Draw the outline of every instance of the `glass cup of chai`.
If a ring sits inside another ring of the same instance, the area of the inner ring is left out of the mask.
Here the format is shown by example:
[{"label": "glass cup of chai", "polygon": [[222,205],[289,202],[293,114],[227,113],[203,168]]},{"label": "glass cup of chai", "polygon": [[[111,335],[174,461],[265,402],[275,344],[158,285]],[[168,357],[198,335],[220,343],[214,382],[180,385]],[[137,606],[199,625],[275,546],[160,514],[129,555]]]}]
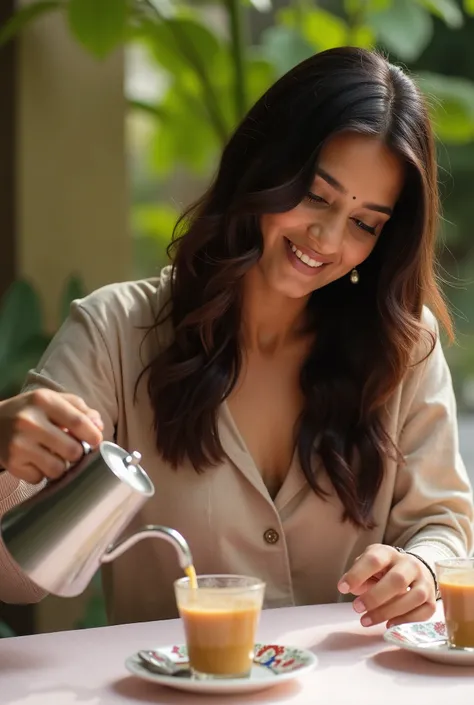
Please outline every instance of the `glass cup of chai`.
[{"label": "glass cup of chai", "polygon": [[435,565],[438,583],[444,609],[447,637],[449,646],[453,648],[474,650],[474,558],[454,558],[437,561]]},{"label": "glass cup of chai", "polygon": [[199,679],[227,679],[248,677],[251,672],[254,653],[255,638],[262,608],[265,589],[265,583],[257,578],[237,575],[202,575],[197,577],[197,588],[193,588],[188,577],[182,578],[174,582],[175,594],[179,613],[183,623],[190,666],[193,676]]}]

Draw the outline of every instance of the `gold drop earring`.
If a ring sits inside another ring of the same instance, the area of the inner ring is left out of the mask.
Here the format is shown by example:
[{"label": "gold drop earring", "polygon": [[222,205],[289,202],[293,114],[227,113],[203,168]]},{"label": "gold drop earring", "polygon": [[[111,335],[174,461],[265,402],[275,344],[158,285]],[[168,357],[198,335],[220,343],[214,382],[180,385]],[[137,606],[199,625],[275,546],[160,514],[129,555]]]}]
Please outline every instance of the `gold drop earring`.
[{"label": "gold drop earring", "polygon": [[356,268],[354,268],[351,273],[350,276],[350,282],[355,285],[358,284],[359,280],[359,274]]}]

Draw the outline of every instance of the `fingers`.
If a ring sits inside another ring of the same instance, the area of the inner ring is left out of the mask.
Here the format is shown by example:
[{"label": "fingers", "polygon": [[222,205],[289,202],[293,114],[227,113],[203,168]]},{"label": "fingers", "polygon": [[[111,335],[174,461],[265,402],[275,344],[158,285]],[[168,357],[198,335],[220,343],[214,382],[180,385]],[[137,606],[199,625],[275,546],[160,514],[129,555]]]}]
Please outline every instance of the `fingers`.
[{"label": "fingers", "polygon": [[67,429],[72,436],[95,447],[102,441],[102,432],[98,424],[102,424],[98,412],[89,408],[82,399],[74,395],[53,393],[48,390],[39,389],[31,393],[32,406],[43,410],[49,420],[56,426]]},{"label": "fingers", "polygon": [[357,587],[354,587],[350,592],[354,595],[361,595],[373,586],[377,584],[385,574],[386,571],[381,571],[376,574],[368,580]]},{"label": "fingers", "polygon": [[[415,580],[419,574],[418,567],[411,561],[399,561],[376,583],[354,601],[354,608],[356,612],[361,613],[376,611],[381,606],[385,605],[398,596],[406,596],[407,590]],[[418,606],[413,603],[412,607]]]},{"label": "fingers", "polygon": [[366,550],[354,563],[350,569],[340,580],[338,584],[339,591],[344,594],[350,593],[355,594],[361,594],[366,588],[368,583],[375,580],[389,569],[395,560],[398,554],[393,548],[379,544],[370,545]]},{"label": "fingers", "polygon": [[[56,426],[46,419],[42,419],[42,424],[35,424],[33,419],[29,419],[23,423],[24,430],[29,422],[28,439],[35,442],[37,446],[40,446],[54,455],[61,459],[63,472],[65,467],[65,462],[74,463],[80,459],[85,451],[81,443],[68,433]],[[33,459],[33,463],[37,462]]]},{"label": "fingers", "polygon": [[64,473],[69,463],[75,463],[82,457],[84,450],[82,443],[86,443],[94,449],[102,440],[103,424],[97,411],[89,408],[83,400],[73,394],[65,394],[45,389],[41,389],[14,397],[1,404],[0,425],[0,451],[3,465],[15,476],[35,485],[44,477],[55,479]]},{"label": "fingers", "polygon": [[431,618],[436,610],[436,602],[432,603],[430,601],[411,611],[403,613],[399,616],[389,620],[387,624],[387,628],[398,625],[413,622],[422,622]]},{"label": "fingers", "polygon": [[[20,435],[16,435],[13,439],[10,445],[9,470],[14,472],[15,476],[25,480],[31,484],[35,484],[45,477],[52,479],[56,479],[62,475],[66,469],[66,461],[46,448],[37,443],[34,436]],[[76,442],[72,441],[78,448],[82,447]]]},{"label": "fingers", "polygon": [[[378,602],[373,600],[372,595],[364,596],[364,600],[367,604],[366,613],[361,619],[362,626],[370,626],[403,617],[403,622],[406,622],[406,615],[411,613],[424,614],[429,616],[434,612],[436,605],[433,592],[425,580],[421,579],[415,581],[409,589],[405,588],[402,593],[390,600],[385,602],[381,602],[378,606],[372,606]],[[385,577],[389,578],[389,574]]]},{"label": "fingers", "polygon": [[47,478],[54,479],[58,478],[66,471],[66,464],[63,458],[51,452],[47,449],[34,442],[33,438],[23,441],[23,451],[28,460],[27,465],[31,465],[35,469],[40,469]]},{"label": "fingers", "polygon": [[65,393],[61,396],[67,400],[80,411],[86,414],[94,424],[103,432],[104,426],[101,417],[98,411],[87,406],[87,405],[83,399],[77,396],[72,394]]},{"label": "fingers", "polygon": [[354,610],[361,615],[361,625],[370,626],[384,622],[397,624],[418,619],[426,619],[434,613],[436,605],[435,586],[431,576],[416,557],[398,552],[392,547],[379,544],[375,544],[368,547],[351,568],[341,579],[338,586],[341,593],[351,593],[357,596],[353,604]]},{"label": "fingers", "polygon": [[39,483],[45,479],[44,473],[42,473],[40,469],[35,467],[31,463],[22,467],[15,472],[15,477],[26,482],[30,484],[35,485]]}]

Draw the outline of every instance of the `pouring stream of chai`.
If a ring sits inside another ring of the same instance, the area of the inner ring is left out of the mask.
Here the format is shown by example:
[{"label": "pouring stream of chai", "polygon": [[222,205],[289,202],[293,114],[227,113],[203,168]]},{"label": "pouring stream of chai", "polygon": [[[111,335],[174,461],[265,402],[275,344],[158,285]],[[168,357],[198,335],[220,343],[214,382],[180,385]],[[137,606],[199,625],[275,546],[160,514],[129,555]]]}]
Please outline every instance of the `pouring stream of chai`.
[{"label": "pouring stream of chai", "polygon": [[190,584],[191,589],[197,589],[198,587],[196,572],[193,564],[185,568],[184,571],[187,577],[189,578]]}]

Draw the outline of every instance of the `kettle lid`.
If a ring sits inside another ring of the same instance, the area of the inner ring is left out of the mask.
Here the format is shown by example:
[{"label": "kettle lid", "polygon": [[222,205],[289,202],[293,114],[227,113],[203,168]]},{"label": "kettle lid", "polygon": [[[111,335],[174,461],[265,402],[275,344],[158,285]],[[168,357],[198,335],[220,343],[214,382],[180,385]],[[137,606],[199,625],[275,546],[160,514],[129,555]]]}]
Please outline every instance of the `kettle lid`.
[{"label": "kettle lid", "polygon": [[129,453],[116,444],[108,441],[102,441],[98,449],[103,459],[111,471],[115,474],[117,478],[130,486],[139,493],[150,497],[154,495],[155,489],[153,484],[147,474],[140,465],[141,455],[137,450]]}]

